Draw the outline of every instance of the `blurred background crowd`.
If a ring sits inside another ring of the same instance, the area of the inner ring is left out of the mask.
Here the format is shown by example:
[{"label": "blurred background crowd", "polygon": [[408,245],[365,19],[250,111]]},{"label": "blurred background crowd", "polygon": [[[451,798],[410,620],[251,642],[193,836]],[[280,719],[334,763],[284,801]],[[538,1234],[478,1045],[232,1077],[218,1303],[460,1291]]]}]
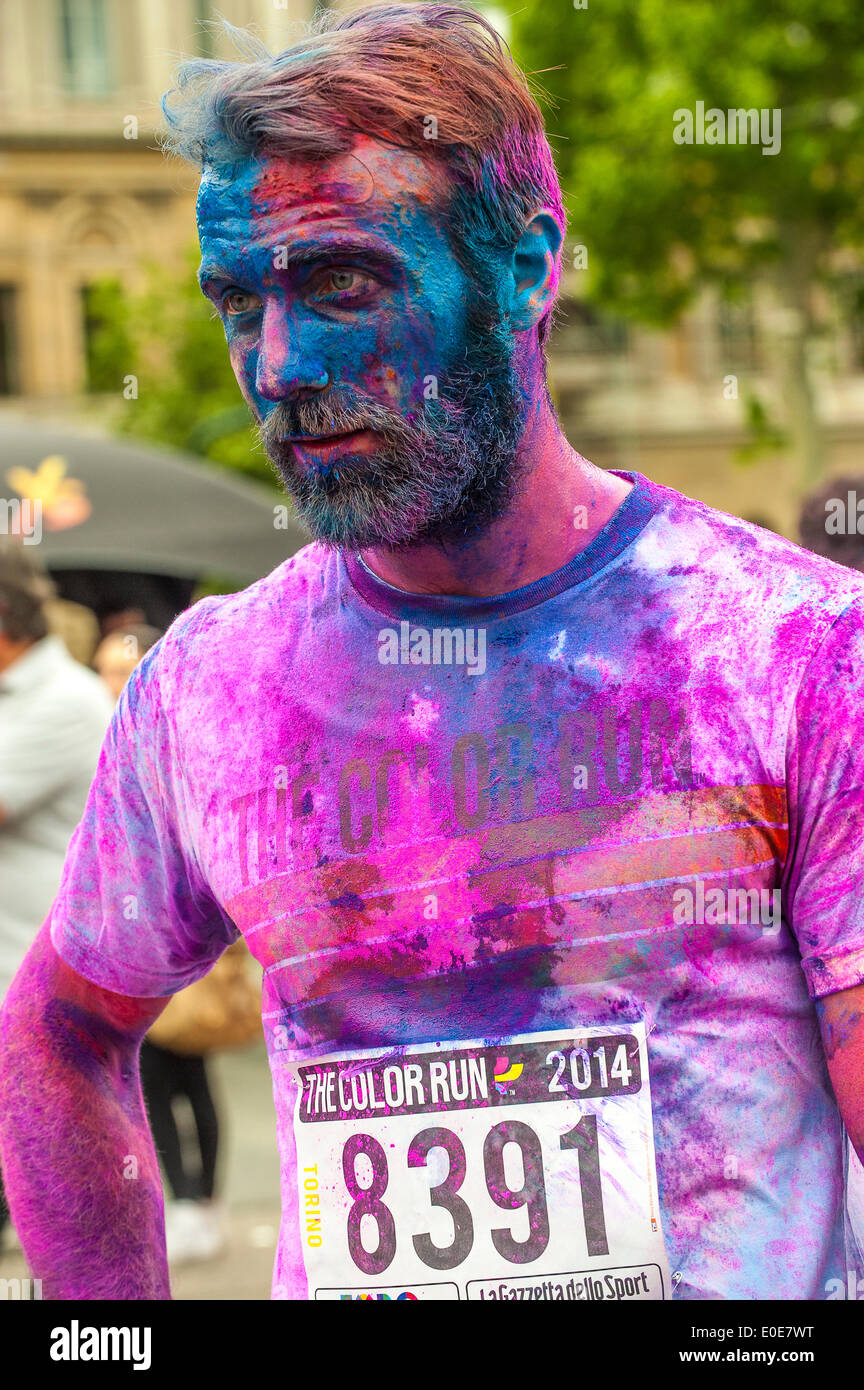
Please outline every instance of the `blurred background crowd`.
[{"label": "blurred background crowd", "polygon": [[[271,477],[229,367],[220,328],[195,286],[194,174],[159,153],[159,102],[178,54],[228,52],[215,19],[252,27],[277,51],[316,8],[305,0],[172,0],[3,0],[0,24],[0,997],[49,907],[113,706],[128,676],[178,612],[200,595],[245,586],[305,543]],[[572,444],[600,466],[631,469],[805,544],[843,564],[864,570],[864,97],[864,14],[853,0],[806,12],[793,0],[606,0],[605,5],[527,0],[514,8],[482,5],[539,88],[567,196],[570,222],[560,305],[548,347],[551,392]],[[242,945],[168,1008],[144,1048],[142,1078],[168,1199],[168,1243],[179,1297],[267,1297],[278,1216],[278,1173],[267,1067],[257,1017],[260,980]],[[673,112],[704,106],[781,111],[782,136],[778,150],[673,140]],[[0,1277],[24,1271],[0,1200]]]}]

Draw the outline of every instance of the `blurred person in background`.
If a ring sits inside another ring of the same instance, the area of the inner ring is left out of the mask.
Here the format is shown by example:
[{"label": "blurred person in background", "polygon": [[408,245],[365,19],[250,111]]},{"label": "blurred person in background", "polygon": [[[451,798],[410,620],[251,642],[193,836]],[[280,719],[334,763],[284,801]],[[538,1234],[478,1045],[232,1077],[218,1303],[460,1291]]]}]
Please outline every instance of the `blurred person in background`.
[{"label": "blurred person in background", "polygon": [[[843,475],[829,480],[803,499],[799,516],[799,534],[801,546],[842,566],[864,572],[864,475],[856,476]],[[861,504],[860,514],[858,510],[859,500]]]},{"label": "blurred person in background", "polygon": [[[205,976],[175,995],[144,1038],[140,1056],[141,1081],[153,1138],[173,1199],[165,1204],[166,1251],[172,1265],[213,1258],[226,1247],[226,1214],[215,1193],[221,1124],[210,1084],[206,1057],[213,1052],[244,1046],[261,1038],[261,989],[254,981],[248,949],[242,939],[229,947]],[[177,1121],[176,1105],[187,1102],[194,1122],[195,1145],[186,1144]]]},{"label": "blurred person in background", "polygon": [[[53,599],[53,585],[30,549],[11,538],[0,546],[0,1002],[31,944],[58,890],[67,844],[80,819],[112,708],[100,680],[72,657],[60,636],[50,632],[47,610]],[[0,1237],[9,1218],[0,1176]]]},{"label": "blurred person in background", "polygon": [[99,624],[94,612],[84,605],[54,596],[45,604],[45,614],[49,631],[62,639],[72,657],[86,667],[92,667],[94,654],[100,638]]},{"label": "blurred person in background", "polygon": [[119,698],[129,676],[142,657],[158,641],[162,634],[158,628],[137,622],[125,628],[111,631],[104,637],[96,649],[93,661],[96,670],[108,688],[115,701]]},{"label": "blurred person in background", "polygon": [[[205,1051],[235,1041],[228,1022],[233,997],[252,1023],[238,1040],[244,1042],[259,1034],[260,1001],[253,989],[250,997],[243,987],[246,972],[245,947],[237,942],[216,965],[210,975],[176,996],[141,1044],[140,1065],[142,1087],[154,1142],[173,1199],[165,1207],[166,1245],[169,1262],[176,1264],[215,1257],[225,1246],[225,1220],[222,1208],[214,1199],[220,1123],[208,1076]],[[135,667],[163,634],[156,628],[138,623],[124,629],[112,628],[99,644],[93,663],[116,701]],[[193,1116],[197,1152],[192,1155],[182,1139],[175,1106],[187,1102]]]}]

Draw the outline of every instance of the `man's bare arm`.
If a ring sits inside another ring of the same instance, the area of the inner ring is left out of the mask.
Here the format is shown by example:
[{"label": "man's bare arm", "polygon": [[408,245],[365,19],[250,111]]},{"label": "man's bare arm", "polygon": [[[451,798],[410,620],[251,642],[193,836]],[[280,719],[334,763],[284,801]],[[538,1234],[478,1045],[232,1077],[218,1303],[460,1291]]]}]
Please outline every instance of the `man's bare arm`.
[{"label": "man's bare arm", "polygon": [[864,1163],[864,983],[848,989],[827,995],[816,1003],[828,1065],[829,1073],[843,1120],[853,1146],[860,1160]]},{"label": "man's bare arm", "polygon": [[141,1094],[138,1059],[141,1039],[167,1003],[167,998],[137,998],[114,994],[87,981],[61,959],[53,946],[45,923],[8,992],[0,1017],[0,1157],[11,1213],[33,1276],[43,1280],[43,1297],[55,1299],[168,1299],[170,1295],[164,1236],[164,1208],[159,1170]]}]

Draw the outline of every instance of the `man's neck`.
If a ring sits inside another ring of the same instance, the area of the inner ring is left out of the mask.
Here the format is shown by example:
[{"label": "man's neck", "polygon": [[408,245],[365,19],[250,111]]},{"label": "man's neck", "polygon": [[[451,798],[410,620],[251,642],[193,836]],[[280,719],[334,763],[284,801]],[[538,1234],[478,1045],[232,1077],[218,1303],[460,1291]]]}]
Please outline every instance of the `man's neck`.
[{"label": "man's neck", "polygon": [[526,427],[518,448],[525,466],[522,484],[509,509],[480,536],[460,543],[430,544],[397,553],[375,548],[362,552],[363,561],[376,576],[399,589],[412,593],[486,597],[508,592],[541,579],[566,564],[598,535],[633,487],[630,482],[599,469],[570,448],[544,392],[534,418]]}]

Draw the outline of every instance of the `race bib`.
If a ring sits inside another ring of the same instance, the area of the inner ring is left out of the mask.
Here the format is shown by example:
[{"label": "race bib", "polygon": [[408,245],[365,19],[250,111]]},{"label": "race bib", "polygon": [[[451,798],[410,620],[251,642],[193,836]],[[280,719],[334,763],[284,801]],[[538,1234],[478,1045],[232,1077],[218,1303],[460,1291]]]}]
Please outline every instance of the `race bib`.
[{"label": "race bib", "polygon": [[294,1065],[298,1090],[295,1118],[301,1234],[310,1299],[657,1300],[670,1295],[670,1274],[660,1222],[645,1027],[640,1023],[521,1035],[491,1047],[478,1040],[329,1056]]}]

